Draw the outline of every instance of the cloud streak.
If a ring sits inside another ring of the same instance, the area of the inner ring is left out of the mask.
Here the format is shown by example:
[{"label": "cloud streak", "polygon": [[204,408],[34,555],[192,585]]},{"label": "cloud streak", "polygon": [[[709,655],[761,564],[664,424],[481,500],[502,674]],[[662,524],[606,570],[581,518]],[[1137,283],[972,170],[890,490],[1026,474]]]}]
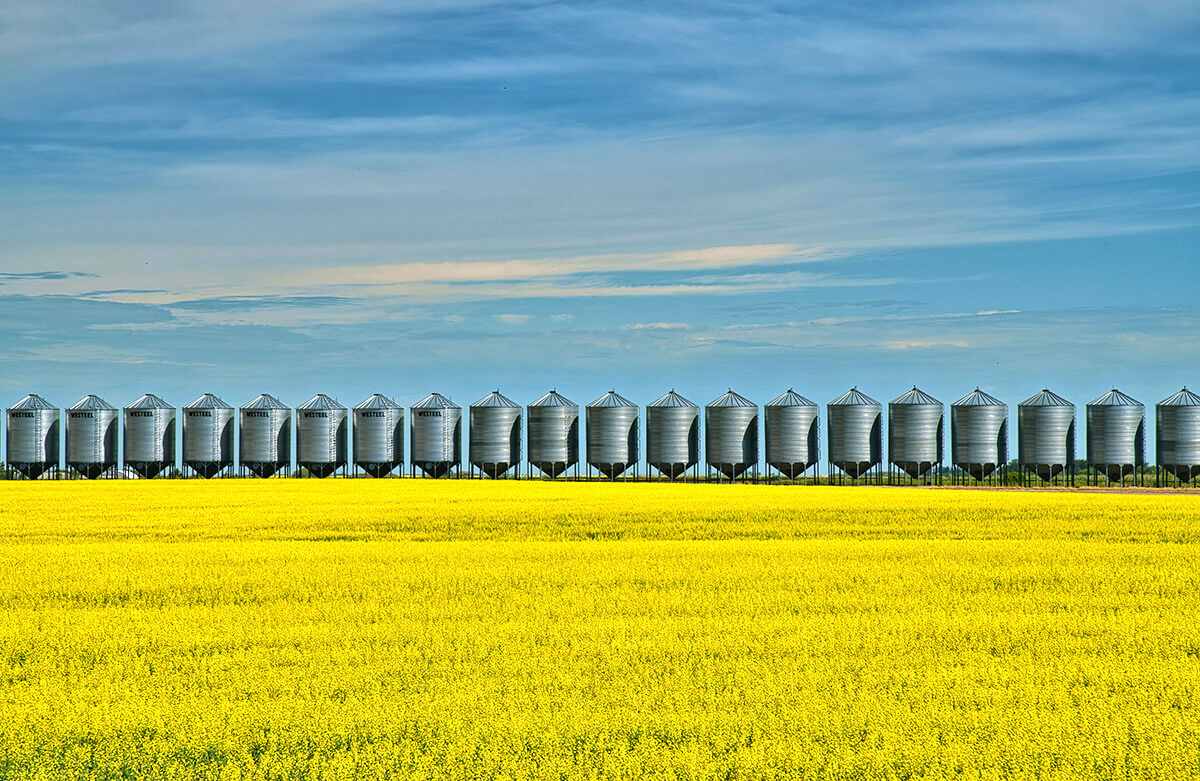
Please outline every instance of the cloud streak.
[{"label": "cloud streak", "polygon": [[642,323],[637,323],[625,324],[619,327],[624,331],[666,331],[689,330],[693,327],[689,323],[681,322],[656,322]]},{"label": "cloud streak", "polygon": [[56,281],[83,278],[94,278],[99,275],[85,272],[43,271],[35,272],[0,272],[0,285],[7,281]]},{"label": "cloud streak", "polygon": [[551,259],[526,259],[429,263],[416,262],[369,266],[352,266],[313,270],[297,274],[293,279],[300,286],[343,285],[393,286],[427,282],[458,283],[510,281],[627,272],[685,272],[735,268],[788,262],[792,263],[821,259],[822,248],[801,248],[784,244],[766,245],[716,247],[659,254],[581,256]]},{"label": "cloud streak", "polygon": [[171,301],[170,309],[204,312],[222,312],[254,310],[264,308],[311,308],[355,304],[355,299],[333,296],[292,296],[249,295],[245,296],[222,296],[207,298]]}]

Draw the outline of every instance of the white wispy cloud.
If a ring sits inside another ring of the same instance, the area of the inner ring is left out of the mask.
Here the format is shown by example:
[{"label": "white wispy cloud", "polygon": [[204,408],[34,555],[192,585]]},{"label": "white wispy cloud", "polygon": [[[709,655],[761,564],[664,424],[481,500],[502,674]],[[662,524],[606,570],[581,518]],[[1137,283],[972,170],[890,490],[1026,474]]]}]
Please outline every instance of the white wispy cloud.
[{"label": "white wispy cloud", "polygon": [[598,56],[566,55],[529,55],[521,53],[508,56],[470,56],[452,59],[440,59],[402,64],[388,63],[371,65],[345,64],[306,69],[303,77],[321,82],[410,83],[426,84],[444,82],[481,81],[494,82],[549,75],[559,76],[595,71],[598,67],[629,69],[629,64],[614,59],[605,61]]},{"label": "white wispy cloud", "polygon": [[62,118],[72,124],[71,133],[74,137],[102,138],[111,141],[161,141],[220,140],[244,143],[253,141],[380,137],[393,141],[399,137],[420,136],[441,136],[487,127],[482,119],[433,114],[378,116],[310,116],[267,112],[250,106],[240,110],[235,106],[221,112],[203,111],[184,105],[158,105],[150,106],[108,106],[107,108],[66,113]]},{"label": "white wispy cloud", "polygon": [[942,348],[966,348],[972,346],[965,339],[942,338],[939,339],[887,341],[882,344],[884,348],[890,350],[908,350]]},{"label": "white wispy cloud", "polygon": [[391,286],[425,282],[449,282],[453,283],[511,281],[580,275],[662,271],[688,272],[817,259],[821,256],[821,248],[799,248],[792,245],[771,244],[767,245],[716,247],[657,254],[579,256],[562,258],[428,263],[416,262],[369,266],[350,266],[303,271],[293,276],[293,283],[302,286],[350,285]]},{"label": "white wispy cloud", "polygon": [[[380,18],[408,21],[428,13],[435,7],[428,2],[367,0],[258,0],[249,4],[225,0],[170,0],[166,2],[101,0],[83,5],[59,2],[30,3],[6,0],[0,6],[5,25],[0,31],[0,62],[22,67],[0,69],[10,81],[68,69],[97,65],[112,66],[153,63],[172,64],[195,62],[247,67],[256,62],[284,60],[330,53],[378,34]],[[446,0],[437,6],[447,10],[488,4],[486,0]]]},{"label": "white wispy cloud", "polygon": [[868,314],[845,316],[828,316],[804,320],[797,320],[778,323],[733,324],[723,327],[728,331],[768,331],[781,328],[802,328],[816,326],[832,327],[853,324],[914,322],[992,318],[1020,314],[1020,310],[1010,309],[1008,310],[984,310],[975,312],[915,313],[909,314],[878,312]]},{"label": "white wispy cloud", "polygon": [[643,323],[642,322],[626,324],[620,326],[621,330],[628,331],[661,331],[688,330],[692,327],[689,323],[681,322],[653,322]]},{"label": "white wispy cloud", "polygon": [[939,312],[920,307],[914,312],[873,311],[871,305],[863,305],[861,314],[819,317],[778,322],[738,323],[697,329],[693,336],[707,345],[737,345],[760,350],[808,349],[836,345],[849,349],[896,351],[905,350],[939,355],[946,350],[989,346],[993,348],[1010,345],[1015,334],[1029,335],[1038,327],[1045,328],[1046,313],[1024,313],[1017,310],[965,312]]}]

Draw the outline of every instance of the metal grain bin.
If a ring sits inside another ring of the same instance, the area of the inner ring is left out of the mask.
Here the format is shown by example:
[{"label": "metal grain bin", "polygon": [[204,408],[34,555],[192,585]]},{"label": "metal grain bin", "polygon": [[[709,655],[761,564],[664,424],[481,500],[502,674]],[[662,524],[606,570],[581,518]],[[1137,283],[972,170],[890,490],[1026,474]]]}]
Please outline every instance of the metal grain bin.
[{"label": "metal grain bin", "polygon": [[182,443],[182,463],[204,478],[210,478],[234,464],[234,409],[216,395],[206,393],[183,408]]},{"label": "metal grain bin", "polygon": [[888,408],[888,444],[889,462],[912,478],[920,479],[944,462],[944,408],[942,403],[914,386],[912,390],[891,401]]},{"label": "metal grain bin", "polygon": [[268,478],[282,470],[287,471],[291,464],[291,410],[271,395],[263,393],[240,409],[240,436],[239,459],[241,466],[259,477]]},{"label": "metal grain bin", "polygon": [[855,480],[882,462],[882,407],[878,402],[853,388],[827,405],[827,420],[830,463]]},{"label": "metal grain bin", "polygon": [[646,406],[646,457],[649,466],[671,479],[679,477],[699,462],[699,407],[672,390]]},{"label": "metal grain bin", "polygon": [[578,463],[579,453],[579,406],[554,390],[546,394],[527,407],[527,457],[530,464],[553,479]]},{"label": "metal grain bin", "polygon": [[986,479],[1008,463],[1008,408],[1005,403],[977,388],[951,405],[951,423],[952,463],[978,480]]},{"label": "metal grain bin", "polygon": [[1189,482],[1200,475],[1200,397],[1185,388],[1156,405],[1156,460],[1159,466],[1182,481]]},{"label": "metal grain bin", "polygon": [[757,467],[758,461],[758,405],[730,390],[705,406],[705,455],[707,464],[732,480]]},{"label": "metal grain bin", "polygon": [[430,477],[442,477],[461,465],[461,408],[439,393],[432,393],[410,408],[410,446],[412,466],[420,470]]},{"label": "metal grain bin", "polygon": [[1145,412],[1143,404],[1114,388],[1088,404],[1085,411],[1087,424],[1086,439],[1087,463],[1095,470],[1106,475],[1110,481],[1118,481],[1145,464]]},{"label": "metal grain bin", "polygon": [[790,479],[794,479],[819,462],[819,410],[817,404],[789,389],[764,406],[765,451],[766,463]]},{"label": "metal grain bin", "polygon": [[142,396],[124,409],[124,465],[145,479],[153,478],[169,467],[174,466],[176,461],[176,409],[155,395],[149,393]]},{"label": "metal grain bin", "polygon": [[521,462],[521,407],[496,390],[471,405],[469,412],[469,457],[471,465],[490,477],[495,478],[506,473]]},{"label": "metal grain bin", "polygon": [[638,406],[612,390],[586,406],[586,443],[588,464],[607,477],[613,479],[632,467],[636,468],[640,456],[638,432]]},{"label": "metal grain bin", "polygon": [[1073,472],[1075,457],[1075,409],[1073,404],[1046,389],[1018,404],[1018,458],[1021,466],[1035,473],[1043,480],[1048,481],[1065,471]]},{"label": "metal grain bin", "polygon": [[118,415],[119,411],[98,396],[88,395],[68,409],[66,428],[66,465],[85,478],[93,479],[116,467],[119,422]]},{"label": "metal grain bin", "polygon": [[325,394],[319,394],[297,408],[296,430],[297,436],[297,463],[312,476],[324,478],[348,466],[347,444],[348,438],[348,413],[347,408]]},{"label": "metal grain bin", "polygon": [[403,408],[391,399],[381,394],[375,394],[354,407],[353,452],[354,464],[373,477],[383,477],[402,464],[404,459],[403,434]]},{"label": "metal grain bin", "polygon": [[7,465],[30,479],[36,479],[46,472],[58,468],[60,456],[60,410],[36,394],[30,394],[7,410]]}]

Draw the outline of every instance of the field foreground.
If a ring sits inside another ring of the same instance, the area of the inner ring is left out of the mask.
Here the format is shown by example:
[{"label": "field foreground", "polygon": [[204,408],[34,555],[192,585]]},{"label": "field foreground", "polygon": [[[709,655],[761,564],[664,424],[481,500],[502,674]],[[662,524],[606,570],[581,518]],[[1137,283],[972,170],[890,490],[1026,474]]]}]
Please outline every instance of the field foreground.
[{"label": "field foreground", "polygon": [[1179,778],[1200,776],[1200,497],[929,490],[345,480],[277,481],[12,483],[0,487],[0,778],[760,778]]}]

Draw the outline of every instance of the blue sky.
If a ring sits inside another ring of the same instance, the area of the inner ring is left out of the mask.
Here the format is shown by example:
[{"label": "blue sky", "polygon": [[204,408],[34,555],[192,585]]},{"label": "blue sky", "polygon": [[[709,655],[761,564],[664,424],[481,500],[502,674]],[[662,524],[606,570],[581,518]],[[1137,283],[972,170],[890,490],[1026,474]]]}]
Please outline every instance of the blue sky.
[{"label": "blue sky", "polygon": [[823,404],[854,384],[884,402],[916,383],[949,403],[979,384],[1012,404],[1047,385],[1081,405],[1115,384],[1149,404],[1200,378],[1200,5],[1172,0],[788,3],[706,0],[675,3],[316,0],[97,0],[0,3],[0,393],[7,405],[33,390],[64,406],[91,391],[120,406],[151,390],[180,405],[209,390],[237,405],[266,390],[295,405],[321,390],[352,404],[379,390],[407,405],[434,389],[467,404],[496,387],[524,403],[554,386],[583,404],[612,387],[643,403],[672,387],[702,403],[731,387],[762,403],[790,386]]}]

